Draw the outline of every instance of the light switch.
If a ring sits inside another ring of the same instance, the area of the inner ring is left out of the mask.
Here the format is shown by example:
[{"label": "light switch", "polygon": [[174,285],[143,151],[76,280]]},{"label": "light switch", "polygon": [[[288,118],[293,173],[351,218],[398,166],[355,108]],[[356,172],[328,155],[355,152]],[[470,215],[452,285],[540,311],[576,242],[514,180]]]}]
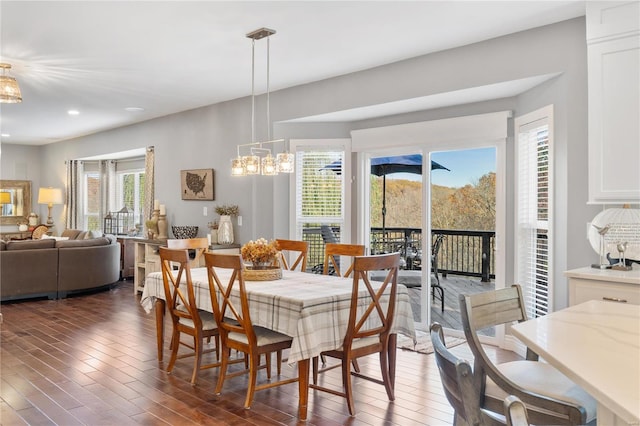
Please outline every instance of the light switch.
[{"label": "light switch", "polygon": [[203,215],[206,217],[208,214],[208,210],[206,206],[204,207],[203,208]]},{"label": "light switch", "polygon": [[237,216],[238,226],[242,226],[242,216]]}]

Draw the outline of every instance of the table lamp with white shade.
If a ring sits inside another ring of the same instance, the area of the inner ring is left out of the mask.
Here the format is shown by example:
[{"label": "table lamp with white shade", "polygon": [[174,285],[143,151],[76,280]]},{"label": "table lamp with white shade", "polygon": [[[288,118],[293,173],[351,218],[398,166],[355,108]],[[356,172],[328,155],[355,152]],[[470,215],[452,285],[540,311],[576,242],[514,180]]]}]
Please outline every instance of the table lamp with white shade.
[{"label": "table lamp with white shade", "polygon": [[41,204],[47,204],[48,208],[48,217],[46,225],[51,227],[54,223],[52,219],[52,208],[54,204],[63,204],[64,201],[62,191],[60,188],[45,187],[47,188],[39,188],[38,203]]}]

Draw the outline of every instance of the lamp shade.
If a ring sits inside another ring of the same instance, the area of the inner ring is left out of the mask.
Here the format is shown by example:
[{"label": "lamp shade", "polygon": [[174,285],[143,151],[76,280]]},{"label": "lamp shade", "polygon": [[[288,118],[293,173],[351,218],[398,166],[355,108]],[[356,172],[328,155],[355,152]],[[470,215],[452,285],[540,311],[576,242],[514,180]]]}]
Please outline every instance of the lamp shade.
[{"label": "lamp shade", "polygon": [[46,188],[39,188],[38,203],[41,204],[63,204],[64,201],[62,191],[60,188],[53,188],[50,187]]},{"label": "lamp shade", "polygon": [[0,69],[2,69],[2,73],[0,76],[0,103],[18,103],[22,101],[21,91],[15,78],[5,74],[6,71],[11,68],[11,65],[6,63],[0,63]]},{"label": "lamp shade", "polygon": [[11,204],[11,195],[9,192],[3,191],[4,192],[0,192],[0,204]]}]

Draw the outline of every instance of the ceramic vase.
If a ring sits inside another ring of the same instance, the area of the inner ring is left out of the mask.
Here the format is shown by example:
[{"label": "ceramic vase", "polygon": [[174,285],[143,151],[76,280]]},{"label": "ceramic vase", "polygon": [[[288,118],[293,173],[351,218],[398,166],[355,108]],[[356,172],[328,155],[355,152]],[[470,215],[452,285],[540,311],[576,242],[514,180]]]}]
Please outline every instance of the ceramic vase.
[{"label": "ceramic vase", "polygon": [[217,238],[219,244],[231,244],[234,242],[233,227],[230,216],[226,215],[221,215],[220,219]]}]

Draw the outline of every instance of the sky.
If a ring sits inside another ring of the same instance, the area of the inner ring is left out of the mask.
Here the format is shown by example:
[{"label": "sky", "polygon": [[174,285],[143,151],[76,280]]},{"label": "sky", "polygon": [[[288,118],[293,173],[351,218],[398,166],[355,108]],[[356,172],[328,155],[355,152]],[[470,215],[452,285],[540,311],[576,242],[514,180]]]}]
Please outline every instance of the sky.
[{"label": "sky", "polygon": [[[449,169],[450,171],[438,169],[431,172],[432,184],[457,188],[474,183],[482,176],[487,173],[496,171],[496,153],[495,148],[484,148],[454,151],[450,151],[432,152],[431,156],[432,160]],[[404,179],[418,181],[422,180],[420,175],[409,174],[405,173],[397,173],[387,176],[388,179]]]}]

